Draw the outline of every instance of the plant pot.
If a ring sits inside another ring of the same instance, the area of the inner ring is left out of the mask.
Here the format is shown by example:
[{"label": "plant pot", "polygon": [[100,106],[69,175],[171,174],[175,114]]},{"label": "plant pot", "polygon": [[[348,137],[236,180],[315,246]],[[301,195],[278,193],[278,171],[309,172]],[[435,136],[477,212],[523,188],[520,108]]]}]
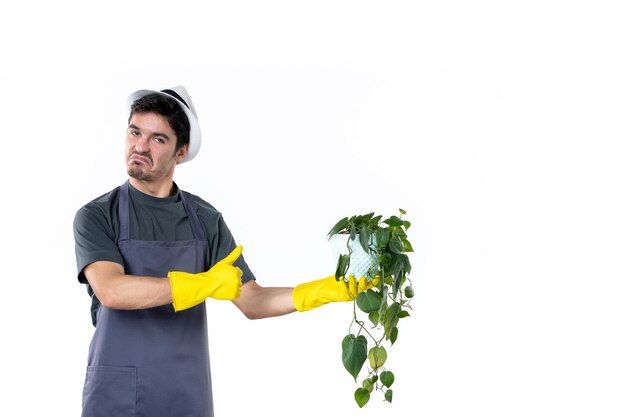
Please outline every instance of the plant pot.
[{"label": "plant pot", "polygon": [[[354,240],[349,240],[350,234],[336,234],[330,237],[331,249],[335,264],[338,260],[340,255],[346,255],[350,254],[350,263],[344,280],[347,280],[348,276],[352,275],[358,278],[366,276],[369,269],[376,264],[376,258],[365,251],[359,241],[359,236],[358,234]],[[350,249],[348,249],[348,240],[349,242]]]}]

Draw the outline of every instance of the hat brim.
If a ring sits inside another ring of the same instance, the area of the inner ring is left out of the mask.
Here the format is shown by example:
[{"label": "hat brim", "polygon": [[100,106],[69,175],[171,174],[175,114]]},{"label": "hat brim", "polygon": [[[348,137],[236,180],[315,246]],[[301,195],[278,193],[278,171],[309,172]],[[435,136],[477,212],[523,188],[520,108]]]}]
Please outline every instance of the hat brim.
[{"label": "hat brim", "polygon": [[200,148],[201,142],[201,133],[199,124],[195,114],[183,103],[174,96],[158,91],[152,90],[138,90],[129,96],[127,103],[128,114],[130,114],[132,104],[138,99],[146,95],[155,93],[175,100],[185,113],[190,123],[189,142],[187,154],[185,158],[180,163],[191,161],[197,154]]}]

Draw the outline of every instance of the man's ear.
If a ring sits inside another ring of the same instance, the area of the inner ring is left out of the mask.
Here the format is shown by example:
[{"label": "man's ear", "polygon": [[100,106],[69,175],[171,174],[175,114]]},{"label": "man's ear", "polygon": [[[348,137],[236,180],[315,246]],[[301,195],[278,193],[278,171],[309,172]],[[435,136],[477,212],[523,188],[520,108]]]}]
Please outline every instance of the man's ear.
[{"label": "man's ear", "polygon": [[187,145],[183,145],[176,153],[176,157],[175,157],[177,164],[179,164],[184,160],[187,155],[189,147],[188,143]]}]

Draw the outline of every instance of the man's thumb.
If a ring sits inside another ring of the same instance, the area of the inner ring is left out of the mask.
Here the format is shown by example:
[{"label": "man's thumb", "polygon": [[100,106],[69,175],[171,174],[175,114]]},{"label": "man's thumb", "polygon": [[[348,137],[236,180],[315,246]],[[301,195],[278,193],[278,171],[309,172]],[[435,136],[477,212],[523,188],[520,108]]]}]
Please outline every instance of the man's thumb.
[{"label": "man's thumb", "polygon": [[222,262],[231,265],[236,261],[241,254],[243,250],[243,246],[239,245],[227,256],[220,262]]}]

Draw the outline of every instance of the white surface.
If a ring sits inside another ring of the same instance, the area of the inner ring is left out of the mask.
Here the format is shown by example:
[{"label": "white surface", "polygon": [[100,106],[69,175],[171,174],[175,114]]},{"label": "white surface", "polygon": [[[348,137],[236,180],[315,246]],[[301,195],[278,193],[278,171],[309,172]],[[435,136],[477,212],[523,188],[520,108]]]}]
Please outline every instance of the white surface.
[{"label": "white surface", "polygon": [[139,2],[96,4],[62,1],[7,2],[0,10],[2,49],[0,119],[2,149],[3,302],[1,306],[3,407],[14,415],[78,415],[91,327],[87,294],[76,282],[71,221],[79,206],[125,180],[122,156],[125,98],[136,89],[186,85],[193,99],[204,134],[203,147],[194,161],[179,167],[176,180],[185,189],[203,196],[223,212],[262,285],[292,285],[334,273],[325,234],[339,218],[356,213],[407,211],[414,249],[412,278],[416,292],[412,316],[403,322],[388,363],[396,375],[394,404],[374,400],[360,411],[351,398],[355,386],[340,361],[340,343],[349,326],[350,306],[340,304],[266,321],[247,322],[228,302],[209,304],[212,360],[217,417],[263,413],[274,416],[379,415],[381,411],[412,416],[624,416],[626,383],[625,294],[626,205],[624,200],[626,80],[624,13],[618,1],[428,2],[317,1]]}]

